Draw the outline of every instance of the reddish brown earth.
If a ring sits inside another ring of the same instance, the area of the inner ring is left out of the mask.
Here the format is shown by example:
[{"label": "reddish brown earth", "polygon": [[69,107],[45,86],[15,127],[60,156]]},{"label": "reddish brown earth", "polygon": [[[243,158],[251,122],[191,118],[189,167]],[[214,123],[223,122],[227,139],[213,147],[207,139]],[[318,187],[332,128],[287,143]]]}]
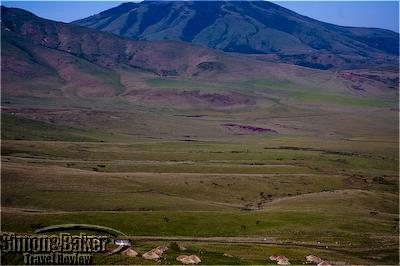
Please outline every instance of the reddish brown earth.
[{"label": "reddish brown earth", "polygon": [[226,124],[222,124],[222,126],[229,128],[227,129],[231,129],[233,128],[242,130],[246,131],[257,132],[263,133],[261,132],[279,133],[278,132],[272,129],[259,127],[247,125],[235,124],[230,123]]},{"label": "reddish brown earth", "polygon": [[388,88],[392,90],[396,90],[398,88],[399,80],[398,74],[396,72],[384,71],[380,71],[376,70],[372,71],[359,69],[360,70],[347,70],[338,72],[338,76],[348,82],[348,87],[354,90],[362,92],[363,91],[372,92],[372,93],[377,91],[377,88]]},{"label": "reddish brown earth", "polygon": [[227,107],[237,105],[250,105],[255,104],[255,101],[241,94],[237,93],[230,92],[212,93],[203,93],[197,90],[186,90],[182,91],[170,90],[143,89],[141,90],[134,90],[124,95],[129,96],[133,98],[142,102],[169,103],[176,103],[193,106],[208,106],[216,108],[221,107]]}]

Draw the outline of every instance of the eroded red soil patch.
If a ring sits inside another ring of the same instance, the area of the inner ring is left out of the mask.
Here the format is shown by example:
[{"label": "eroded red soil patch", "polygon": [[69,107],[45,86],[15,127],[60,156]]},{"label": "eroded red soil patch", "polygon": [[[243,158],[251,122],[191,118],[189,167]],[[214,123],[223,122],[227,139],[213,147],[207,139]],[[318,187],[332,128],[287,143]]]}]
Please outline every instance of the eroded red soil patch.
[{"label": "eroded red soil patch", "polygon": [[226,123],[228,124],[223,124],[221,125],[230,129],[236,128],[237,129],[254,132],[265,132],[278,133],[277,131],[272,129],[259,127],[249,125],[245,125],[230,123]]}]

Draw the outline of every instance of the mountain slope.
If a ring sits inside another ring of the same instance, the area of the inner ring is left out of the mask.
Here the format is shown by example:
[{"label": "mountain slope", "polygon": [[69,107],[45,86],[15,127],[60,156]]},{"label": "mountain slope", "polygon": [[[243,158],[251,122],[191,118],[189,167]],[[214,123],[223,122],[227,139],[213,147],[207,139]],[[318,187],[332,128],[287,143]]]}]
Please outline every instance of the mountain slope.
[{"label": "mountain slope", "polygon": [[[184,98],[189,107],[192,103],[205,102],[209,105],[220,102],[247,102],[235,94],[201,94],[197,92],[173,92],[167,97],[163,93],[146,91],[154,88],[136,76],[147,72],[147,78],[166,77],[182,80],[212,81],[216,82],[247,81],[238,88],[248,87],[248,80],[266,80],[294,84],[298,87],[313,87],[324,90],[347,91],[351,93],[373,94],[392,93],[398,79],[392,73],[376,72],[340,72],[336,73],[300,67],[293,65],[261,61],[248,55],[230,54],[184,42],[170,41],[138,41],[76,25],[56,22],[43,19],[23,10],[2,7],[2,88],[2,95],[32,97],[109,97],[121,95],[136,98],[149,98],[164,102],[170,96],[173,101]],[[195,85],[202,90],[207,88]],[[320,82],[324,82],[323,89]]]},{"label": "mountain slope", "polygon": [[[2,8],[2,111],[45,123],[37,125],[39,131],[48,124],[89,129],[119,140],[119,136],[144,140],[157,139],[188,141],[201,140],[214,140],[233,141],[239,138],[243,140],[266,134],[293,134],[297,136],[337,136],[344,139],[355,134],[393,134],[393,118],[397,109],[398,73],[364,69],[343,71],[318,70],[287,64],[260,61],[248,55],[230,54],[184,42],[170,41],[138,41],[80,26],[45,20],[23,10]],[[18,137],[13,130],[9,135]],[[383,127],[375,127],[380,122]]]},{"label": "mountain slope", "polygon": [[[2,7],[2,71],[3,93],[16,96],[34,94],[38,96],[110,96],[120,94],[124,89],[115,70],[124,67],[146,71],[162,76],[207,75],[215,73],[235,71],[243,74],[243,64],[237,64],[241,59],[219,53],[212,50],[176,42],[144,42],[121,38],[112,34],[100,32],[79,26],[51,21],[40,18],[24,10]],[[226,62],[218,64],[218,59]],[[249,67],[249,71],[258,69]]]},{"label": "mountain slope", "polygon": [[[2,65],[4,93],[15,96],[34,94],[38,96],[111,96],[121,94],[125,89],[124,85],[120,83],[119,69],[147,71],[158,76],[168,76],[185,78],[208,79],[225,79],[225,80],[256,77],[271,77],[279,79],[291,79],[292,77],[309,75],[309,71],[295,66],[264,62],[244,56],[226,54],[208,48],[204,48],[183,42],[169,41],[150,42],[146,41],[137,41],[79,26],[51,21],[40,18],[24,10],[2,7],[2,52],[3,56]],[[291,75],[292,71],[297,74]]]},{"label": "mountain slope", "polygon": [[321,69],[338,68],[353,68],[368,65],[396,64],[399,44],[399,35],[388,30],[364,28],[343,27],[321,22],[298,14],[275,4],[263,1],[145,1],[140,3],[126,3],[98,14],[75,22],[77,24],[139,40],[177,40],[189,42],[229,52],[252,54],[273,54],[278,56],[278,60]]}]

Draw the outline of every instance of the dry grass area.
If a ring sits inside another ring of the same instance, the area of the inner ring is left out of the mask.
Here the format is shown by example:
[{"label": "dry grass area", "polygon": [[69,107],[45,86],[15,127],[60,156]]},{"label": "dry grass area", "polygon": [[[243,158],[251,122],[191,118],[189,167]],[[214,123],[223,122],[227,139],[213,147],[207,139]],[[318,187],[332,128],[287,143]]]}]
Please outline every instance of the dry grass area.
[{"label": "dry grass area", "polygon": [[[63,223],[91,223],[112,227],[132,236],[154,237],[134,240],[134,247],[139,253],[175,241],[188,247],[188,255],[198,254],[204,264],[253,264],[276,263],[267,259],[274,254],[287,257],[291,263],[303,264],[307,255],[315,255],[329,262],[343,264],[398,264],[398,256],[398,113],[393,111],[394,98],[358,94],[317,73],[309,78],[310,84],[295,84],[291,81],[252,80],[228,81],[171,80],[155,77],[145,73],[129,76],[125,72],[122,82],[136,82],[138,90],[153,90],[145,95],[134,93],[130,96],[92,99],[76,98],[66,100],[29,98],[11,98],[2,115],[2,229],[19,232],[30,232],[39,227]],[[96,257],[96,262],[110,264],[151,263],[142,259],[119,255],[110,257]],[[241,237],[243,242],[227,243],[204,241],[214,237],[224,238]],[[231,99],[219,95],[239,95],[250,102],[228,106]],[[179,252],[171,249],[165,252],[165,263],[175,263]],[[164,102],[164,95],[173,96],[174,106]],[[4,257],[4,263],[18,263],[18,258]],[[273,242],[257,243],[247,241],[264,238]],[[327,87],[321,91],[315,84]],[[191,100],[199,104],[193,107]],[[127,92],[136,90],[129,87]]]},{"label": "dry grass area", "polygon": [[[292,261],[302,263],[302,257],[312,254],[323,257],[329,261],[342,261],[348,263],[393,263],[397,261],[396,249],[398,242],[398,185],[396,159],[392,157],[389,144],[376,143],[380,154],[370,154],[367,147],[359,147],[351,140],[345,152],[342,146],[327,142],[322,146],[305,146],[311,139],[305,139],[301,145],[293,146],[289,139],[273,139],[252,144],[216,143],[148,142],[132,143],[61,142],[47,141],[3,141],[2,172],[2,204],[3,230],[30,232],[37,227],[67,222],[76,223],[93,223],[112,227],[134,236],[142,235],[146,236],[195,237],[254,237],[293,242],[284,246],[237,243],[226,246],[182,239],[179,243],[184,243],[194,249],[204,249],[207,255],[202,257],[202,262],[217,263],[265,263],[268,257],[280,252]],[[106,263],[145,263],[140,259],[122,258],[106,259]],[[152,239],[135,241],[139,247],[149,245]],[[177,253],[172,253],[166,257],[172,260]],[[222,253],[229,253],[234,257],[226,257]],[[281,141],[291,146],[281,146]],[[374,249],[375,255],[369,254]]]}]

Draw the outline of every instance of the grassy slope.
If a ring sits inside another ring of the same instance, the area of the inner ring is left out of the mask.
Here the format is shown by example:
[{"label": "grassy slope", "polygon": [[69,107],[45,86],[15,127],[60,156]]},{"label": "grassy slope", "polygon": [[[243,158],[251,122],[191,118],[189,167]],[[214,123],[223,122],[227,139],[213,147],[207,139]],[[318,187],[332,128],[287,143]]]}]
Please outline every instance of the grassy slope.
[{"label": "grassy slope", "polygon": [[[395,262],[396,233],[398,229],[396,219],[398,207],[397,194],[396,164],[390,162],[390,144],[376,143],[370,150],[382,150],[377,156],[348,145],[347,150],[355,154],[340,154],[343,148],[331,150],[332,143],[314,144],[313,148],[323,151],[295,151],[284,149],[269,149],[281,145],[276,139],[275,143],[263,142],[256,145],[248,144],[244,150],[241,144],[207,143],[189,145],[177,142],[113,144],[3,141],[3,206],[16,209],[6,209],[3,214],[3,229],[23,232],[30,231],[40,224],[41,226],[68,222],[81,223],[93,223],[115,227],[130,235],[201,236],[262,236],[331,246],[338,245],[335,250],[322,251],[318,249],[312,251],[331,260],[345,259],[346,262],[359,263]],[[382,260],[361,253],[354,253],[357,249],[376,248],[385,246],[387,250],[375,251]],[[221,176],[215,162],[227,171],[242,172],[243,176],[228,177]],[[290,165],[281,176],[268,176],[269,170],[281,174],[282,168],[276,165]],[[261,200],[260,192],[272,195],[272,200],[258,205]],[[259,253],[257,246],[247,246],[248,254]],[[221,254],[212,259],[213,263],[223,263],[225,258]],[[385,174],[384,183],[374,180],[375,174]],[[27,208],[51,211],[31,213],[18,208]],[[221,253],[236,250],[234,245],[219,249]],[[277,248],[264,247],[265,257]],[[296,247],[294,253],[304,254],[305,248]],[[249,257],[241,262],[252,263],[257,256]],[[244,211],[240,209],[259,207],[258,211]],[[261,168],[265,173],[260,176],[254,176]],[[303,176],[285,176],[285,174],[306,174]],[[298,142],[298,146],[304,147],[307,142]],[[292,252],[280,249],[289,256]],[[167,172],[178,172],[182,174],[167,174]],[[295,260],[300,260],[299,255],[294,255]],[[124,166],[132,167],[123,172]],[[187,163],[193,168],[185,169]],[[195,173],[210,173],[201,176]],[[343,208],[344,204],[350,208]]]},{"label": "grassy slope", "polygon": [[[60,141],[85,142],[97,142],[116,138],[110,134],[98,132],[90,129],[84,129],[58,125],[25,118],[8,113],[2,111],[1,115],[2,131],[2,139],[23,140],[30,140],[39,141],[43,140]],[[118,136],[123,139],[124,139],[124,136]]]},{"label": "grassy slope", "polygon": [[[241,93],[257,101],[253,106],[225,108],[189,108],[185,105],[161,106],[154,102],[143,102],[120,96],[109,99],[88,99],[74,98],[61,101],[38,98],[12,98],[8,107],[14,108],[18,116],[3,114],[2,146],[2,225],[4,230],[30,232],[38,226],[69,222],[107,225],[133,235],[196,236],[221,236],[272,237],[276,239],[306,242],[320,247],[308,248],[300,246],[283,247],[233,244],[221,246],[204,243],[185,243],[197,253],[203,248],[204,263],[265,263],[267,256],[278,253],[290,257],[293,262],[302,263],[306,254],[319,255],[331,261],[343,261],[349,263],[397,263],[398,205],[398,191],[397,114],[388,108],[394,104],[394,99],[384,95],[380,98],[363,95],[325,83],[326,90],[279,80],[244,80],[224,82],[214,81],[188,81],[156,79],[152,76],[139,74],[137,84],[147,89],[174,90],[197,90],[215,93],[223,90]],[[224,123],[249,124],[278,130],[278,134],[228,130],[220,125]],[[102,257],[96,259],[109,263],[145,263],[141,259],[129,260],[120,255],[109,259]],[[39,102],[49,110],[30,113],[21,107],[38,106]],[[140,241],[136,243],[138,250],[145,250],[156,243]],[[45,121],[57,120],[57,125],[19,117],[20,115]],[[70,108],[68,112],[50,111],[59,107]],[[167,257],[172,262],[176,253],[171,251]],[[234,254],[233,258],[222,256],[224,252]]]},{"label": "grassy slope", "polygon": [[3,98],[7,98],[11,96],[25,97],[30,95],[47,97],[57,95],[57,97],[75,95],[96,95],[101,97],[103,95],[119,95],[125,90],[120,82],[118,74],[112,70],[92,63],[80,57],[74,56],[69,53],[53,49],[48,49],[14,36],[6,37],[3,36],[5,39],[3,50],[6,55],[3,63]]}]

